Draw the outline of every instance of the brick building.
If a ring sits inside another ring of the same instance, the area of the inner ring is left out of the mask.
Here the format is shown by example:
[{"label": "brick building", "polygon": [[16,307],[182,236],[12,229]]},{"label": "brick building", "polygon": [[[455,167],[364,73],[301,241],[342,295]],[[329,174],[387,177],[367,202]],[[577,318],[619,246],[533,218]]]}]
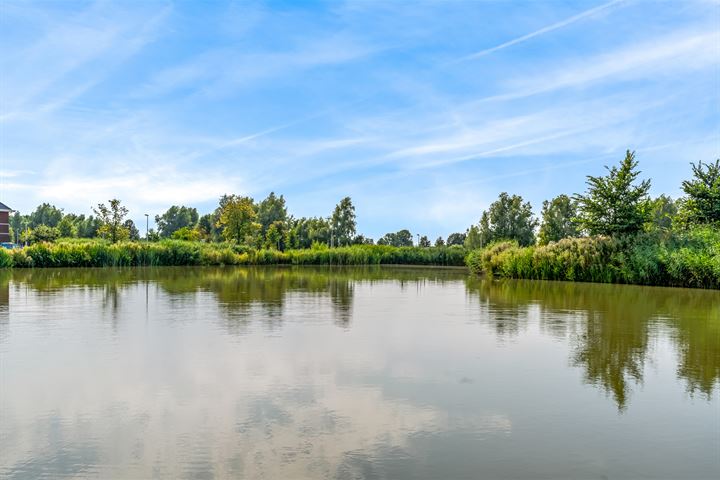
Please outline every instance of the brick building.
[{"label": "brick building", "polygon": [[7,206],[0,201],[0,243],[12,242],[12,240],[10,236],[9,229],[10,228],[9,221],[10,214],[12,210]]}]

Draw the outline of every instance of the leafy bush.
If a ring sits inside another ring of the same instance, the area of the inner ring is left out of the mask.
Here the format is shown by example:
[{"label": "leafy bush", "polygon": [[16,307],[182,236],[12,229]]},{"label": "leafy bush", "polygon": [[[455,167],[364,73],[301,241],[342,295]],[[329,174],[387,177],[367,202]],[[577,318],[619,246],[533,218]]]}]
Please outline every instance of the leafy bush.
[{"label": "leafy bush", "polygon": [[272,264],[327,265],[402,264],[464,266],[466,249],[457,246],[427,248],[368,245],[357,245],[335,248],[321,248],[317,245],[312,249],[280,251],[273,249],[254,249],[229,243],[207,243],[177,240],[165,240],[158,242],[121,242],[113,244],[103,240],[91,241],[61,240],[55,243],[42,242],[20,249],[13,250],[9,255],[10,260],[0,259],[0,267],[86,267],[131,266],[232,265],[268,265]]},{"label": "leafy bush", "polygon": [[677,286],[708,288],[720,288],[720,231],[707,227],[699,227],[689,231],[677,233],[654,232],[614,238],[601,236],[582,238],[568,238],[542,246],[520,247],[515,242],[500,242],[469,254],[466,263],[473,272],[504,277],[517,278]]},{"label": "leafy bush", "polygon": [[13,257],[10,251],[4,248],[0,248],[0,268],[8,268],[13,266]]}]

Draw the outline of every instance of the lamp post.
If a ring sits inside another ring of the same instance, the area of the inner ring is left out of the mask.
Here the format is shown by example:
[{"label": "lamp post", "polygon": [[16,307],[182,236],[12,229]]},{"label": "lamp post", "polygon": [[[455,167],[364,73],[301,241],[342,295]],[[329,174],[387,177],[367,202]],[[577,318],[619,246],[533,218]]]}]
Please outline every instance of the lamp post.
[{"label": "lamp post", "polygon": [[420,237],[419,233],[416,234],[417,238],[417,245],[419,248],[420,244]]},{"label": "lamp post", "polygon": [[149,214],[145,213],[144,215],[146,216],[146,242],[149,242]]}]

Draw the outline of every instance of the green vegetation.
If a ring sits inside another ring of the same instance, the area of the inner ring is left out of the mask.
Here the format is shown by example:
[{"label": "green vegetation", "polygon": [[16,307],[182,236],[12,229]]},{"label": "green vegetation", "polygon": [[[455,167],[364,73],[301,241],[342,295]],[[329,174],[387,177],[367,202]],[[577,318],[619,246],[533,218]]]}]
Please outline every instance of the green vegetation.
[{"label": "green vegetation", "polygon": [[568,238],[545,245],[522,247],[516,242],[508,241],[498,242],[484,249],[471,252],[468,256],[467,263],[473,272],[512,278],[620,283],[708,288],[720,288],[720,231],[707,227],[699,227],[686,232],[669,234],[644,233],[633,236],[615,237],[602,236],[579,238]]},{"label": "green vegetation", "polygon": [[310,249],[280,251],[276,249],[255,249],[231,243],[209,243],[175,240],[165,240],[157,242],[120,242],[115,244],[101,240],[84,241],[59,241],[54,243],[42,242],[20,249],[8,250],[0,249],[0,267],[97,267],[118,266],[245,265],[289,264],[300,265],[349,265],[404,264],[450,266],[465,266],[466,250],[461,247],[425,248],[413,247],[397,247],[373,245],[354,245],[345,247],[329,248],[322,246]]},{"label": "green vegetation", "polygon": [[346,246],[351,244],[356,232],[356,219],[355,208],[352,203],[350,197],[344,197],[335,208],[331,220],[331,246],[335,245]]},{"label": "green vegetation", "polygon": [[534,229],[537,225],[537,221],[533,216],[532,209],[529,202],[524,202],[521,196],[515,195],[511,196],[504,192],[499,195],[498,200],[492,203],[487,211],[483,212],[479,227],[482,245],[504,239],[514,239],[522,245],[532,245],[535,240]]},{"label": "green vegetation", "polygon": [[[163,238],[179,238],[173,235],[179,230],[184,229],[193,230],[199,219],[198,213],[196,209],[183,206],[172,205],[163,215],[156,215],[155,220],[158,230],[159,236]],[[183,235],[181,236],[187,236],[187,233]]]},{"label": "green vegetation", "polygon": [[531,205],[520,196],[503,192],[468,230],[437,238],[433,247],[429,238],[406,229],[384,234],[377,242],[357,232],[355,207],[350,197],[341,199],[328,217],[296,218],[288,214],[285,198],[272,192],[259,203],[247,196],[223,195],[214,212],[200,216],[195,208],[174,205],[155,219],[159,231],[148,231],[144,243],[132,221],[124,219],[129,211],[116,198],[98,206],[94,216],[68,214],[45,202],[29,215],[14,214],[10,225],[17,238],[28,246],[10,251],[0,250],[0,267],[187,265],[248,265],[279,264],[354,265],[377,264],[468,265],[473,272],[504,277],[720,288],[720,162],[691,164],[693,177],[681,183],[686,197],[675,200],[665,195],[649,198],[650,180],[641,180],[634,152],[628,151],[618,166],[607,167],[606,176],[587,176],[587,192],[571,196],[562,194],[543,204],[540,218],[535,218]]},{"label": "green vegetation", "polygon": [[682,182],[682,187],[687,196],[682,202],[681,212],[683,221],[690,224],[702,223],[720,225],[720,158],[713,163],[707,164],[700,163],[691,164],[694,178]]},{"label": "green vegetation", "polygon": [[562,194],[550,201],[544,201],[542,211],[542,221],[538,236],[538,244],[545,245],[552,241],[558,241],[564,238],[579,236],[579,228],[574,220],[577,216],[577,207],[575,202],[566,195]]},{"label": "green vegetation", "polygon": [[[564,195],[544,204],[539,246],[528,244],[525,236],[510,229],[497,241],[482,249],[471,251],[466,262],[473,272],[504,277],[517,278],[677,286],[720,289],[720,161],[707,165],[693,165],[694,179],[682,183],[687,197],[676,202],[664,195],[653,200],[648,198],[649,180],[634,183],[639,174],[633,152],[628,152],[619,167],[611,167],[606,177],[588,177],[588,192],[583,195],[575,195],[574,202]],[[507,218],[493,221],[498,225],[510,224],[515,217],[507,214]],[[590,233],[585,237],[577,236],[583,232]]]},{"label": "green vegetation", "polygon": [[[377,241],[378,245],[386,245],[398,247],[404,247],[413,246],[413,241],[412,234],[408,229],[404,229],[394,233],[387,233]],[[435,246],[441,246],[440,244]]]},{"label": "green vegetation", "polygon": [[638,163],[635,159],[634,152],[627,151],[626,156],[618,167],[607,168],[610,173],[606,176],[587,176],[588,192],[583,195],[576,195],[575,198],[579,205],[580,214],[577,220],[580,227],[591,235],[625,235],[640,232],[649,218],[648,200],[647,195],[651,184],[650,180],[644,180],[638,185],[632,185],[641,172],[636,170]]},{"label": "green vegetation", "polygon": [[253,201],[250,197],[237,196],[233,195],[228,198],[221,211],[217,226],[222,228],[222,234],[225,240],[229,241],[233,241],[239,244],[252,244],[255,240],[257,233],[261,231],[261,226],[257,221],[257,213],[253,205]]},{"label": "green vegetation", "polygon": [[97,233],[104,238],[109,238],[113,244],[119,241],[129,239],[130,235],[130,229],[126,227],[124,219],[128,213],[128,209],[121,205],[120,199],[110,199],[108,207],[101,203],[94,211],[100,221],[101,225]]}]

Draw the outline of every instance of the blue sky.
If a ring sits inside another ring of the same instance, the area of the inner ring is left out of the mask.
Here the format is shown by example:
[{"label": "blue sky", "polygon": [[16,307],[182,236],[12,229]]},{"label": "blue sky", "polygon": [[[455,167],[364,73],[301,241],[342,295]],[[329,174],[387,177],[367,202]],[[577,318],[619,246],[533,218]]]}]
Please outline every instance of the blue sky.
[{"label": "blue sky", "polygon": [[604,165],[619,162],[626,149],[635,149],[644,175],[653,178],[652,194],[680,195],[680,181],[689,176],[689,162],[720,157],[720,3],[716,1],[510,1],[198,2],[3,2],[0,10],[0,200],[25,213],[46,200],[69,211],[89,213],[92,205],[116,196],[130,208],[132,219],[144,226],[144,213],[159,214],[173,204],[193,205],[202,213],[212,211],[223,192],[263,198],[271,191],[284,194],[294,216],[327,216],[341,197],[350,195],[356,206],[359,231],[374,238],[402,228],[433,237],[467,229],[502,190],[523,195],[538,213],[543,199],[584,190],[585,174],[602,174]]}]

